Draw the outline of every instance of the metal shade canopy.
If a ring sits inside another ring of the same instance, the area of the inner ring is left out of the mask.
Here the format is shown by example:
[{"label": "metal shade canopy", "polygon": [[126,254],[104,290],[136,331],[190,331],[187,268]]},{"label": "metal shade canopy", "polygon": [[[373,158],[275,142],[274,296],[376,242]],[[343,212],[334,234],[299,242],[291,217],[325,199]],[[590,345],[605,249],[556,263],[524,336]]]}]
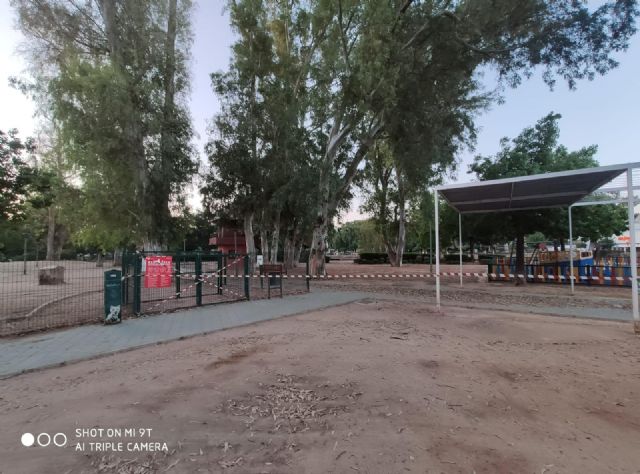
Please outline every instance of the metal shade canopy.
[{"label": "metal shade canopy", "polygon": [[[436,307],[440,309],[440,256],[439,233],[439,196],[443,197],[449,205],[459,213],[458,226],[460,286],[463,284],[462,259],[462,214],[502,212],[563,207],[568,208],[569,231],[569,246],[571,250],[573,238],[571,209],[575,206],[596,205],[615,203],[625,203],[628,209],[628,227],[630,231],[630,256],[632,299],[632,314],[635,332],[640,334],[640,302],[638,292],[638,281],[634,207],[635,207],[634,191],[640,189],[633,181],[633,170],[640,169],[640,162],[623,164],[517,177],[487,181],[445,185],[436,187],[434,195],[436,274]],[[626,191],[626,198],[591,201],[583,199],[598,190],[605,192],[613,192]],[[610,187],[613,180],[626,173],[626,186]],[[570,273],[571,291],[574,292],[573,253],[569,251],[570,259]]]},{"label": "metal shade canopy", "polygon": [[630,165],[626,164],[583,169],[518,177],[461,184],[455,184],[440,186],[435,188],[448,204],[460,213],[475,213],[498,212],[556,207],[565,207],[574,204],[627,171]]}]

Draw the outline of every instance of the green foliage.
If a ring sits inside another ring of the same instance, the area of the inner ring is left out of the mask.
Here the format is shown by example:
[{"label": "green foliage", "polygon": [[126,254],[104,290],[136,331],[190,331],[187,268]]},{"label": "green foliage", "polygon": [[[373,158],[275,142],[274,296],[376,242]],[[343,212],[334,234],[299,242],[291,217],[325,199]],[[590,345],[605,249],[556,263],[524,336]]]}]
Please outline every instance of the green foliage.
[{"label": "green foliage", "polygon": [[330,233],[330,248],[339,251],[345,251],[372,252],[377,253],[386,251],[385,248],[383,237],[379,231],[376,222],[372,219],[352,221],[344,223],[344,224]]},{"label": "green foliage", "polygon": [[183,189],[197,169],[190,143],[192,132],[185,101],[188,90],[188,64],[190,43],[190,0],[137,0],[90,2],[13,0],[22,30],[31,43],[28,58],[47,86],[40,93],[46,97],[44,104],[57,128],[61,154],[73,169],[80,184],[82,199],[73,212],[78,228],[75,238],[80,242],[108,247],[130,243],[166,244],[170,237],[172,221],[169,207],[180,200]]},{"label": "green foliage", "polygon": [[[495,156],[485,157],[478,156],[470,167],[470,172],[474,172],[480,180],[495,179],[599,166],[595,157],[597,150],[595,145],[571,152],[558,143],[559,133],[558,121],[562,117],[558,114],[550,113],[539,121],[535,126],[526,128],[519,136],[512,140],[502,139],[501,149]],[[474,235],[482,241],[509,240],[519,235],[541,232],[549,238],[566,239],[568,234],[568,219],[566,210],[558,209],[544,209],[527,211],[501,213],[464,217],[466,235]],[[580,236],[594,240],[617,233],[626,228],[626,209],[613,205],[576,208],[573,212],[574,232],[576,238]]]},{"label": "green foliage", "polygon": [[19,139],[17,129],[12,129],[7,132],[0,130],[0,220],[17,220],[24,216],[24,206],[29,194],[29,185],[34,184],[33,176],[27,162],[28,156],[33,154],[34,150],[33,140],[29,139],[23,142]]},{"label": "green foliage", "polygon": [[354,252],[358,249],[359,239],[359,223],[357,222],[347,222],[338,228],[330,234],[330,248],[340,252]]}]

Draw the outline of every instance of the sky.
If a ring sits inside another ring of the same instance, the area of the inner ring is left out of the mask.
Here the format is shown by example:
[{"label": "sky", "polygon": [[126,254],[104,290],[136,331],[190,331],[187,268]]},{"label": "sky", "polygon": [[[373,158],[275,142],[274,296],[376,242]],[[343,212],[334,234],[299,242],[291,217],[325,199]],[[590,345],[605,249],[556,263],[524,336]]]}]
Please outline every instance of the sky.
[{"label": "sky", "polygon": [[[617,56],[620,66],[606,75],[591,81],[579,82],[576,90],[571,91],[564,83],[558,82],[554,91],[550,90],[537,75],[517,88],[504,91],[505,104],[494,106],[478,118],[477,123],[480,130],[475,150],[462,152],[456,180],[462,182],[473,180],[473,176],[465,173],[475,154],[490,155],[497,153],[501,137],[514,137],[551,111],[562,114],[560,142],[572,150],[594,144],[599,146],[597,158],[602,165],[640,161],[638,142],[640,119],[640,35],[635,35],[626,53]],[[230,47],[235,39],[221,0],[199,0],[193,19],[194,41],[192,49],[190,109],[196,134],[196,145],[202,164],[206,162],[203,149],[210,121],[219,109],[219,103],[210,86],[209,73],[226,69],[230,59]],[[0,0],[0,131],[16,127],[24,138],[34,132],[33,104],[19,92],[9,87],[7,78],[24,74],[25,65],[15,50],[24,38],[15,28],[15,15],[7,0]],[[350,211],[341,217],[342,222],[360,217],[357,199]],[[495,86],[490,73],[485,77],[489,90]],[[199,196],[193,191],[192,205],[199,207]]]}]

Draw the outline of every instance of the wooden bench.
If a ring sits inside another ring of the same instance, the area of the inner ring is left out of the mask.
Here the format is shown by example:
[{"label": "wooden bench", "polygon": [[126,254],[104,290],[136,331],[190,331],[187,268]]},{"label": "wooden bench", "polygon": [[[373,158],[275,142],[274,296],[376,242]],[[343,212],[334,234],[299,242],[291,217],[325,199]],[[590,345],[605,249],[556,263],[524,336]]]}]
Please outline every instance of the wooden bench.
[{"label": "wooden bench", "polygon": [[270,300],[271,294],[271,288],[280,288],[280,297],[283,297],[283,277],[286,273],[286,270],[282,264],[264,264],[259,267],[260,280],[261,288],[263,288],[263,278],[267,276],[267,285],[268,297]]}]

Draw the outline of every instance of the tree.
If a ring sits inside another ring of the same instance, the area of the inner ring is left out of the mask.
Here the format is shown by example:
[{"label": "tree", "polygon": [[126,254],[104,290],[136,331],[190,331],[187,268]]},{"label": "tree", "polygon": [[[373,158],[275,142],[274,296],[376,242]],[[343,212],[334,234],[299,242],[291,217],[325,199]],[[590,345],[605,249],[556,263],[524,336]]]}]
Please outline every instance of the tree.
[{"label": "tree", "polygon": [[330,244],[332,249],[341,252],[354,252],[358,250],[359,244],[358,224],[355,222],[346,222],[331,233]]},{"label": "tree", "polygon": [[[397,155],[407,159],[406,165],[436,171],[452,166],[452,155],[460,144],[473,138],[472,114],[486,104],[487,97],[476,93],[475,72],[481,67],[490,65],[498,70],[502,84],[516,86],[537,67],[543,67],[545,81],[552,86],[559,75],[573,88],[577,80],[605,73],[616,65],[610,54],[627,48],[629,38],[635,31],[634,21],[638,13],[635,1],[610,2],[591,12],[579,1],[570,4],[535,0],[519,2],[485,0],[474,2],[405,2],[401,8],[382,2],[341,1],[336,4],[324,4],[316,13],[322,33],[317,63],[313,75],[320,104],[326,108],[313,116],[314,123],[326,132],[325,151],[320,167],[319,198],[311,252],[312,272],[323,273],[327,228],[341,195],[349,187],[376,140],[388,133],[398,149],[421,150],[420,154],[404,152]],[[338,186],[331,187],[331,178],[337,178]]]},{"label": "tree", "polygon": [[0,130],[0,218],[4,220],[16,220],[24,215],[24,204],[28,194],[28,190],[26,186],[29,182],[30,173],[27,161],[28,156],[35,152],[33,140],[28,139],[24,142],[20,140],[17,129],[12,129],[7,132]]},{"label": "tree", "polygon": [[254,235],[259,233],[262,252],[269,261],[276,261],[282,241],[285,265],[293,266],[312,225],[309,209],[315,202],[318,167],[316,158],[321,151],[317,141],[318,132],[307,127],[312,94],[307,94],[307,74],[314,34],[312,20],[307,4],[271,3],[249,0],[229,2],[231,23],[238,36],[229,70],[212,74],[213,87],[222,104],[222,111],[214,118],[214,126],[207,146],[210,168],[203,192],[207,209],[213,214],[223,215],[243,222],[248,252],[254,254]]},{"label": "tree", "polygon": [[[595,156],[598,149],[595,145],[571,152],[558,143],[560,114],[551,113],[538,121],[535,126],[526,128],[514,139],[503,138],[500,144],[502,149],[494,156],[477,156],[469,169],[481,180],[497,179],[598,166]],[[490,214],[476,217],[475,226],[481,236],[491,239],[502,238],[506,240],[516,239],[516,270],[520,273],[524,272],[524,261],[525,235],[538,231],[549,237],[564,239],[567,234],[567,211],[558,209],[543,209],[537,210]],[[618,232],[626,227],[625,210],[611,205],[576,209],[574,213],[576,236],[582,235],[595,240]]]},{"label": "tree", "polygon": [[27,57],[33,69],[45,77],[52,115],[59,130],[62,153],[76,171],[85,200],[81,212],[79,239],[105,247],[132,242],[148,249],[166,246],[171,234],[171,207],[180,201],[183,185],[189,182],[196,169],[190,142],[192,133],[186,106],[186,94],[189,82],[187,67],[190,44],[190,0],[98,0],[94,2],[17,0],[11,0],[19,15],[20,28],[28,39]]},{"label": "tree", "polygon": [[386,142],[379,141],[371,152],[371,158],[367,161],[363,173],[361,186],[365,199],[361,209],[373,215],[378,232],[382,235],[390,264],[394,266],[401,266],[406,240],[406,209],[410,194],[405,174]]}]

